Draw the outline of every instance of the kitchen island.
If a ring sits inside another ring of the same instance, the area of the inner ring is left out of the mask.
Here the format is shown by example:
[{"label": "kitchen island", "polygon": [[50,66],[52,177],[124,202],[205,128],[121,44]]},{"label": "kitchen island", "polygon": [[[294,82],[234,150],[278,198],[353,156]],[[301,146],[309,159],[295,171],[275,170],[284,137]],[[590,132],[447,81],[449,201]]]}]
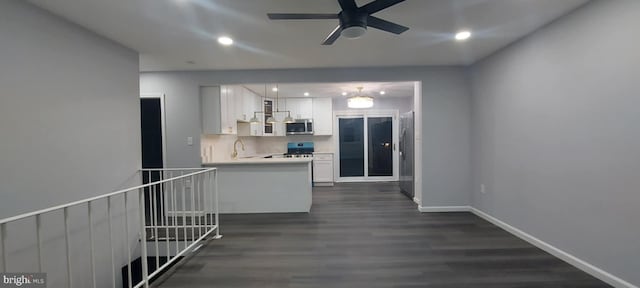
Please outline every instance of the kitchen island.
[{"label": "kitchen island", "polygon": [[209,163],[203,163],[203,167],[218,167],[219,208],[221,213],[279,213],[310,212],[312,200],[312,184],[311,159],[295,158],[242,158],[235,160],[216,161]]}]

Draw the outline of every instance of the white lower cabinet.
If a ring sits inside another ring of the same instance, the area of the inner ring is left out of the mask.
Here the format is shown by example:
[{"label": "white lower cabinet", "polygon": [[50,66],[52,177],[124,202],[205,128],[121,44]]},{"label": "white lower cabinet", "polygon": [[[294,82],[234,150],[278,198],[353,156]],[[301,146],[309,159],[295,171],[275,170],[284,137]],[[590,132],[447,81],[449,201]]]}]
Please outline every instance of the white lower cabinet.
[{"label": "white lower cabinet", "polygon": [[334,179],[333,174],[333,153],[314,153],[313,164],[313,179],[314,185],[319,186],[333,186]]}]

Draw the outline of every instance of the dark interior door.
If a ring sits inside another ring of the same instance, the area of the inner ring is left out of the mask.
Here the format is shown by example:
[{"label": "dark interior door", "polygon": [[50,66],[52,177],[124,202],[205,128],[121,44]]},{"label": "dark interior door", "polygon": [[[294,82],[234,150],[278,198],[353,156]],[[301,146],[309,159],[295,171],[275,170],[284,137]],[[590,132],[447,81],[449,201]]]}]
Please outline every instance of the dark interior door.
[{"label": "dark interior door", "polygon": [[[142,168],[163,168],[163,148],[161,98],[141,98],[141,131],[142,153]],[[159,209],[161,200],[160,189],[160,185],[155,185],[152,187],[145,188],[145,199],[153,199],[152,191],[155,191],[155,204],[153,208],[156,212],[157,218],[161,217],[162,213]],[[163,174],[159,172],[142,172],[143,184],[145,184],[161,180]],[[150,200],[146,200],[145,205],[146,218],[148,225],[150,222],[152,209]]]},{"label": "dark interior door", "polygon": [[162,138],[161,105],[160,98],[141,98],[141,124],[142,156],[142,168],[163,168]]}]

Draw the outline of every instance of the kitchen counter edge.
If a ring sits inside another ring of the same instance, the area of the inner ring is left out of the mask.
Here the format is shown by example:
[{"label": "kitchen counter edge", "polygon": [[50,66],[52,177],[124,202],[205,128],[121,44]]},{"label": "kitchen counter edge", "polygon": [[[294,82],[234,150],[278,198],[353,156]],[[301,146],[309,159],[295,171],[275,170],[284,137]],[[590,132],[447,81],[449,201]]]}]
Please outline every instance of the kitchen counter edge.
[{"label": "kitchen counter edge", "polygon": [[249,165],[280,164],[297,164],[310,163],[312,160],[308,158],[248,158],[250,159],[227,160],[218,161],[206,163],[202,163],[202,167],[208,167],[220,165]]}]

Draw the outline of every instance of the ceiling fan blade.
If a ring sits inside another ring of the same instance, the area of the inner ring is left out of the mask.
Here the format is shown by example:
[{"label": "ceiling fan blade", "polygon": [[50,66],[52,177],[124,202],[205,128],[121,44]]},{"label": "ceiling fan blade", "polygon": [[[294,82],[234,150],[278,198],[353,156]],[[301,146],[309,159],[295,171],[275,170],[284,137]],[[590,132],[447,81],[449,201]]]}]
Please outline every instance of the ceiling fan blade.
[{"label": "ceiling fan blade", "polygon": [[356,6],[355,0],[338,0],[339,3],[343,11],[344,10],[353,10],[357,9],[357,4]]},{"label": "ceiling fan blade", "polygon": [[338,25],[327,37],[323,42],[322,45],[332,45],[340,36],[342,30],[340,25]]},{"label": "ceiling fan blade", "polygon": [[368,16],[367,21],[367,26],[375,28],[396,34],[400,34],[408,30],[409,30],[409,28],[401,25],[384,20],[373,16]]},{"label": "ceiling fan blade", "polygon": [[316,19],[338,19],[338,14],[322,14],[302,13],[269,13],[267,14],[270,20],[295,20]]},{"label": "ceiling fan blade", "polygon": [[377,0],[372,2],[371,2],[361,7],[361,9],[365,10],[368,14],[372,14],[380,11],[397,4],[406,0]]}]

